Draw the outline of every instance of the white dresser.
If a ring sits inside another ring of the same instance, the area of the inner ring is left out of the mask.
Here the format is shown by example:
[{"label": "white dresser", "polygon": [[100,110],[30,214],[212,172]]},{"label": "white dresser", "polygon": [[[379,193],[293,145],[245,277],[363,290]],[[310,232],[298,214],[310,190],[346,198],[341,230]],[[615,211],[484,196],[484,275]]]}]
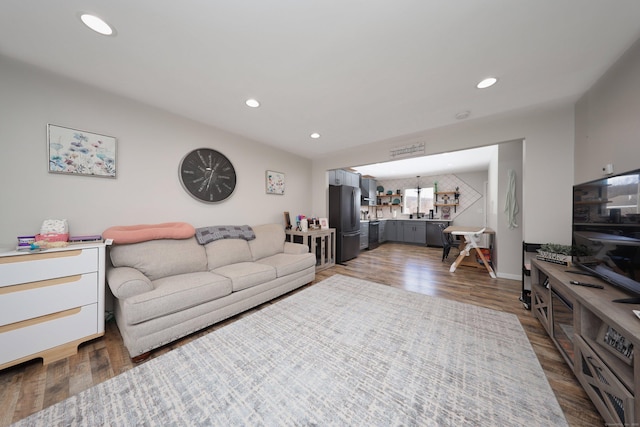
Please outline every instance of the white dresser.
[{"label": "white dresser", "polygon": [[76,244],[63,248],[50,249],[37,253],[27,253],[14,251],[0,252],[0,370],[34,358],[42,358],[45,364],[76,354],[78,345],[104,334],[105,269],[105,244]]}]

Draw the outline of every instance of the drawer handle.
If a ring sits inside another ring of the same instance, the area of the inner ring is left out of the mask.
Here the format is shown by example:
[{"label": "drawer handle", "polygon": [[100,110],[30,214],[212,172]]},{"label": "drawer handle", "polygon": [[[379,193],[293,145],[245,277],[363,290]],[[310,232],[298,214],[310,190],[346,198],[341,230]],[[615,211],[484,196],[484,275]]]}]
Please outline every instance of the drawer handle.
[{"label": "drawer handle", "polygon": [[70,309],[63,311],[26,320],[2,326],[0,326],[0,333],[6,332],[19,329],[30,326],[51,321],[80,313],[82,307],[75,307],[77,308]]},{"label": "drawer handle", "polygon": [[54,252],[50,252],[37,254],[19,255],[14,256],[0,257],[0,264],[9,264],[21,262],[37,261],[41,260],[50,259],[79,256],[82,252],[81,248],[80,249],[73,250]]},{"label": "drawer handle", "polygon": [[83,275],[73,275],[75,276],[70,276],[34,282],[25,283],[17,285],[8,286],[4,287],[0,287],[0,295],[4,295],[9,294],[15,292],[19,292],[28,290],[41,288],[63,284],[75,282],[80,281]]}]

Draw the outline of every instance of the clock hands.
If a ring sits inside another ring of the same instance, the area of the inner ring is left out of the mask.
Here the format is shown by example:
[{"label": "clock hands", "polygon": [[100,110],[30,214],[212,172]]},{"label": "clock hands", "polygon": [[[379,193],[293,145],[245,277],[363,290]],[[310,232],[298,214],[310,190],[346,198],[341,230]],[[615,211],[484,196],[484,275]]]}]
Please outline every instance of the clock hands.
[{"label": "clock hands", "polygon": [[236,182],[235,169],[228,159],[223,155],[215,150],[204,148],[194,150],[182,159],[180,178],[185,189],[192,196],[200,201],[211,202],[218,202],[228,198],[235,188]]}]

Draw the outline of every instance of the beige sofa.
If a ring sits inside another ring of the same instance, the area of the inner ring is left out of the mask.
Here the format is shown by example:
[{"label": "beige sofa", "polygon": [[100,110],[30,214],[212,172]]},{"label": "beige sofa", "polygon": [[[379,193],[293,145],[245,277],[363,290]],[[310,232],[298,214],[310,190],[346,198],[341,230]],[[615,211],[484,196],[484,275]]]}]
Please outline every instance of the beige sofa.
[{"label": "beige sofa", "polygon": [[134,360],[145,356],[154,349],[293,290],[314,280],[316,259],[306,245],[286,242],[283,227],[277,223],[252,227],[256,238],[248,241],[236,238],[225,238],[202,245],[193,237],[181,240],[165,239],[110,246],[106,276],[108,284],[115,298],[114,310],[116,321],[130,355]]}]

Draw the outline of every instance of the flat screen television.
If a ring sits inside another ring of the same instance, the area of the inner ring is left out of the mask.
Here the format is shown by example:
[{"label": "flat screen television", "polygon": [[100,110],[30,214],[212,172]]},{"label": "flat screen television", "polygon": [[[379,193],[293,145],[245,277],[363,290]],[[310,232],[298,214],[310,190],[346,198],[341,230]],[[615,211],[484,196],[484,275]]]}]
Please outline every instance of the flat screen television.
[{"label": "flat screen television", "polygon": [[598,277],[628,293],[632,298],[617,300],[619,302],[629,302],[640,303],[640,169],[573,186],[573,210],[572,237],[574,249],[574,263],[587,273]]}]

